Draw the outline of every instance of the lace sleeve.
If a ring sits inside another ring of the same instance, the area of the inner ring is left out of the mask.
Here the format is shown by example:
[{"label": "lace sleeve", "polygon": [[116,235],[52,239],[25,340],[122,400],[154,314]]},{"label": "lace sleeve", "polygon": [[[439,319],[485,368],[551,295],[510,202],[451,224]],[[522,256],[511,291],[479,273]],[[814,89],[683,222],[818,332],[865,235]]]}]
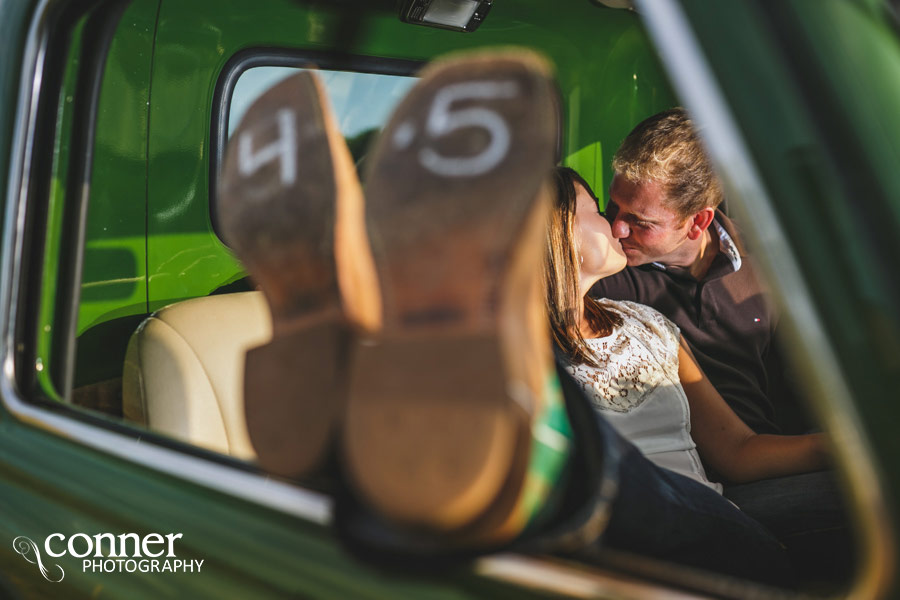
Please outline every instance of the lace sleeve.
[{"label": "lace sleeve", "polygon": [[662,344],[666,356],[677,365],[678,361],[678,352],[681,338],[680,329],[676,324],[654,308],[649,306],[632,302],[622,302],[633,316],[642,322],[652,336],[656,336]]}]

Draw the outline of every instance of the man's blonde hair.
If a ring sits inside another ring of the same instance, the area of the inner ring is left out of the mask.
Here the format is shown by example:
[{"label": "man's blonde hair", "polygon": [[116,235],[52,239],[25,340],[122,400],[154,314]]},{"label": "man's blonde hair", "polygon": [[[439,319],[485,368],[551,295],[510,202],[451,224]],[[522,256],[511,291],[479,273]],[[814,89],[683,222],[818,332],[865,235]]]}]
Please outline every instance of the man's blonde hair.
[{"label": "man's blonde hair", "polygon": [[708,207],[717,208],[723,199],[722,189],[685,109],[678,107],[651,116],[637,125],[623,141],[613,159],[612,165],[615,173],[634,183],[652,180],[661,184],[666,198],[666,206],[685,219]]}]

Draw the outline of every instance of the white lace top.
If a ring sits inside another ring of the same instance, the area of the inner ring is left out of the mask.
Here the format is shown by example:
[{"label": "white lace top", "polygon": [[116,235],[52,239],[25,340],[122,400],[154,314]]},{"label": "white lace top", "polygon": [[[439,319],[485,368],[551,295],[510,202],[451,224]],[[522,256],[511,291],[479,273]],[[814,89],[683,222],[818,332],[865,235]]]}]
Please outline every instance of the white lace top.
[{"label": "white lace top", "polygon": [[699,481],[721,493],[722,485],[708,480],[690,433],[690,411],[688,401],[678,375],[680,331],[676,325],[653,308],[632,302],[601,300],[601,304],[623,316],[623,325],[605,337],[586,340],[600,368],[584,365],[569,366],[569,370],[584,389],[594,405],[617,431],[634,444],[655,464]]}]

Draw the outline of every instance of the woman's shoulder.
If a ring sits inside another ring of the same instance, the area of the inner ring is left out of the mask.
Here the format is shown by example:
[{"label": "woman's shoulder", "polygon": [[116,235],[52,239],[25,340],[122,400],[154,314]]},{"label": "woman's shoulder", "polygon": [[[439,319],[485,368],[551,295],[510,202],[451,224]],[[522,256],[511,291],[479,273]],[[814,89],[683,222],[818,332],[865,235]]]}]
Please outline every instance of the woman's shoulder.
[{"label": "woman's shoulder", "polygon": [[640,325],[644,329],[670,343],[678,344],[680,340],[680,330],[677,325],[653,307],[631,301],[603,299],[601,302],[603,306],[621,315],[626,320],[626,326],[631,322],[631,326]]}]

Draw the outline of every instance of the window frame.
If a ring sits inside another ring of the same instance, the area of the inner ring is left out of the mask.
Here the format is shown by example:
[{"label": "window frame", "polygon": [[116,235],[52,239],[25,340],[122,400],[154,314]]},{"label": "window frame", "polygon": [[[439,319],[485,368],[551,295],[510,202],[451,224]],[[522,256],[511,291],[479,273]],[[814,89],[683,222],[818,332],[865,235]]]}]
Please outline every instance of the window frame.
[{"label": "window frame", "polygon": [[[12,417],[10,425],[35,429],[78,446],[99,452],[103,460],[120,460],[134,467],[165,475],[176,480],[325,528],[331,524],[334,504],[328,496],[271,477],[248,464],[120,423],[62,403],[30,398],[20,385],[19,378],[28,367],[17,355],[17,347],[22,335],[21,319],[24,301],[34,290],[34,277],[24,272],[21,260],[34,244],[34,235],[25,228],[23,218],[29,205],[40,201],[31,185],[36,154],[34,135],[38,119],[53,92],[47,90],[43,71],[49,39],[56,25],[52,17],[62,0],[39,0],[30,19],[16,96],[12,141],[9,156],[8,184],[4,201],[5,219],[2,224],[2,252],[0,256],[0,359],[4,366],[0,379],[0,417]],[[477,559],[470,569],[474,575],[532,590],[585,598],[612,591],[627,595],[637,591],[652,595],[668,592],[671,588],[648,581],[637,581],[547,557],[530,557],[513,554],[496,554]]]},{"label": "window frame", "polygon": [[740,220],[770,283],[775,297],[785,309],[788,339],[796,351],[795,364],[802,364],[817,416],[834,442],[832,446],[837,473],[846,485],[841,489],[849,503],[848,512],[854,533],[858,536],[857,555],[860,563],[845,592],[850,596],[879,597],[892,587],[896,557],[896,548],[891,529],[894,512],[885,492],[885,484],[876,469],[876,454],[867,437],[847,376],[823,326],[823,320],[795,251],[790,247],[784,223],[776,213],[772,196],[746,138],[742,133],[738,114],[726,97],[724,89],[702,46],[702,35],[696,31],[686,9],[679,0],[635,0],[644,25],[685,108],[693,115],[712,162],[730,198],[729,208]]}]

